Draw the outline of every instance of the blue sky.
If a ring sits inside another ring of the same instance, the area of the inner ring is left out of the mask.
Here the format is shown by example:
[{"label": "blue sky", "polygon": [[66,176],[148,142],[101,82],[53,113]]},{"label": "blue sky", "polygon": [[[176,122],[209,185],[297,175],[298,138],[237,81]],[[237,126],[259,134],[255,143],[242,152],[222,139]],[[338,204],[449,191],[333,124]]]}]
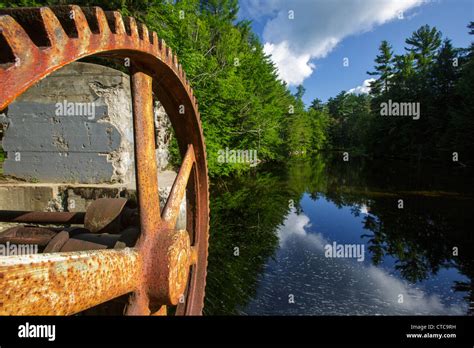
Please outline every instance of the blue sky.
[{"label": "blue sky", "polygon": [[[372,77],[365,73],[372,70],[380,42],[385,39],[390,42],[396,53],[403,53],[405,44],[404,40],[414,31],[424,24],[435,26],[442,31],[443,36],[451,39],[455,47],[467,47],[473,38],[468,35],[467,24],[474,19],[474,0],[291,0],[241,0],[239,18],[252,20],[254,31],[259,35],[267,53],[271,55],[280,72],[280,77],[289,83],[291,90],[295,91],[295,85],[302,83],[306,89],[304,100],[307,106],[316,96],[324,101],[344,90],[349,90],[363,85],[364,81]],[[344,67],[343,58],[349,58],[349,66]]]}]

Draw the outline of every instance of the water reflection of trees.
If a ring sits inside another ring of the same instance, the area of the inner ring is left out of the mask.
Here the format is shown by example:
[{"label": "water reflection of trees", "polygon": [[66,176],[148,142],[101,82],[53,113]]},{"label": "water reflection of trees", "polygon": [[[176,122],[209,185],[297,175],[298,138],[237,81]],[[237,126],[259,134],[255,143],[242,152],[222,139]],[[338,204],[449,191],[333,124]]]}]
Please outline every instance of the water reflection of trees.
[{"label": "water reflection of trees", "polygon": [[[469,302],[473,301],[474,261],[473,263],[474,247],[472,234],[473,218],[465,200],[417,196],[413,197],[401,196],[404,201],[405,207],[402,211],[397,209],[393,199],[381,198],[375,199],[370,206],[371,214],[365,218],[365,228],[373,233],[363,236],[369,238],[369,249],[372,253],[372,260],[374,264],[379,264],[385,255],[391,255],[397,260],[395,267],[406,280],[416,282],[426,279],[431,275],[436,275],[441,268],[456,267],[460,273],[470,279],[469,283],[460,282],[453,285],[454,291],[468,291]],[[455,248],[457,248],[458,255],[456,255]]]},{"label": "water reflection of trees", "polygon": [[[456,282],[453,286],[453,290],[467,292],[466,299],[471,306],[470,313],[474,302],[474,236],[472,230],[474,223],[472,188],[472,173],[454,171],[449,168],[416,167],[403,163],[393,162],[391,166],[385,163],[383,168],[379,164],[356,158],[351,164],[340,160],[330,161],[324,166],[325,170],[321,174],[318,169],[312,173],[319,173],[324,179],[317,179],[308,183],[310,192],[323,193],[326,198],[338,206],[352,206],[353,215],[360,215],[360,206],[366,206],[370,214],[364,217],[364,228],[370,232],[360,237],[367,238],[373,264],[379,265],[385,256],[392,256],[396,259],[395,268],[403,278],[413,283],[418,282],[438,273],[440,269],[454,267],[470,280],[466,282]],[[398,209],[398,199],[403,199],[404,209]],[[458,255],[454,255],[454,248],[458,248]],[[311,170],[311,166],[308,162],[306,170]],[[313,174],[307,174],[306,178],[311,178]],[[321,157],[316,161],[324,161]]]},{"label": "water reflection of trees", "polygon": [[[211,228],[209,262],[206,292],[205,314],[236,314],[239,308],[243,308],[255,294],[258,278],[268,258],[272,256],[278,245],[277,227],[283,222],[289,210],[289,200],[291,196],[288,190],[282,173],[273,174],[269,173],[262,174],[254,173],[229,180],[216,182],[211,193]],[[237,246],[239,255],[235,256]]]},{"label": "water reflection of trees", "polygon": [[[468,278],[468,282],[453,283],[453,290],[466,292],[466,301],[474,302],[474,238],[471,231],[474,224],[474,215],[468,206],[474,201],[465,197],[463,189],[468,187],[472,199],[472,180],[470,174],[455,173],[427,167],[417,168],[394,162],[389,166],[386,162],[382,165],[362,159],[351,159],[350,163],[337,159],[329,160],[320,156],[311,161],[305,160],[290,162],[286,168],[272,168],[229,180],[214,182],[211,203],[211,240],[205,314],[232,314],[244,307],[257,291],[258,279],[269,257],[273,255],[278,245],[277,230],[289,212],[292,199],[297,212],[302,212],[299,202],[305,192],[315,201],[322,195],[337,206],[351,206],[354,215],[359,215],[361,206],[366,206],[370,213],[364,217],[364,228],[369,232],[360,237],[366,238],[374,265],[380,264],[387,255],[396,259],[395,267],[402,277],[411,282],[417,282],[437,274],[441,268],[455,267]],[[404,210],[397,208],[397,199],[404,199]],[[459,256],[453,256],[453,247],[458,247]],[[234,255],[235,247],[239,248],[240,257]],[[446,191],[453,193],[446,196]]]}]

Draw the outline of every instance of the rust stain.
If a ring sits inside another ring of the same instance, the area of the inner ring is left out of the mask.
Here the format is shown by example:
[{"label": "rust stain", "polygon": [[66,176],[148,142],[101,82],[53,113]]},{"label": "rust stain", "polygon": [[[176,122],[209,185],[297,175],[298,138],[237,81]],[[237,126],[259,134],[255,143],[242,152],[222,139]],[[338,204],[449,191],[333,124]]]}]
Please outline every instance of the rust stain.
[{"label": "rust stain", "polygon": [[[31,258],[13,256],[0,258],[0,268],[8,269],[3,280],[3,294],[7,299],[0,308],[0,315],[62,315],[73,314],[129,292],[136,288],[142,260],[137,250],[132,247],[119,250],[106,250],[78,252],[39,254]],[[38,287],[35,282],[40,284],[41,288],[34,292],[30,290]],[[91,267],[86,266],[87,261],[91,263]],[[26,264],[26,268],[18,267]],[[33,307],[35,312],[30,312]]]}]

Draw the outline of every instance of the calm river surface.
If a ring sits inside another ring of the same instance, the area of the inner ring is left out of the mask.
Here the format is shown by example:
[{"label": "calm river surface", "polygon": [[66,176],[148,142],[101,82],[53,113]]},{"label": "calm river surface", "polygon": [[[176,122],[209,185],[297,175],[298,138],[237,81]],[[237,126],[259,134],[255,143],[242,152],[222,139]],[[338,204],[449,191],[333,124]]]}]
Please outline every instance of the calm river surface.
[{"label": "calm river surface", "polygon": [[[465,315],[474,313],[474,173],[455,167],[416,166],[394,161],[376,162],[358,157],[344,163],[340,157],[317,157],[292,161],[286,168],[264,168],[237,178],[214,181],[211,196],[211,231],[205,314],[292,315],[427,315],[432,314]],[[342,257],[329,257],[328,250],[334,244],[343,248],[354,248],[359,254],[335,254]]]}]

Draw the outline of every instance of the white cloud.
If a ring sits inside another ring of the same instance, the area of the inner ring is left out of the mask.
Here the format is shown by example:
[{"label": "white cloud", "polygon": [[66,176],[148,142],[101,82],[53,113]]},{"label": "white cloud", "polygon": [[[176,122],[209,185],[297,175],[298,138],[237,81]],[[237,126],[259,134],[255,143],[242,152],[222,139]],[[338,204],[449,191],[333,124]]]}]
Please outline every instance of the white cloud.
[{"label": "white cloud", "polygon": [[278,230],[278,235],[280,243],[280,247],[284,246],[288,238],[296,235],[303,236],[307,236],[307,233],[305,229],[311,227],[310,221],[309,217],[304,214],[299,214],[301,215],[296,214],[296,210],[293,208],[286,218],[282,225]]},{"label": "white cloud", "polygon": [[[371,30],[376,26],[398,18],[401,12],[405,19],[409,17],[404,13],[430,0],[366,0],[362,1],[352,0],[294,0],[290,2],[283,0],[241,0],[242,15],[259,20],[267,18],[263,31],[263,37],[265,44],[265,52],[271,54],[278,69],[280,78],[292,85],[299,84],[313,72],[315,66],[311,63],[312,59],[325,58],[345,37]],[[289,19],[289,11],[293,11],[295,19]]]},{"label": "white cloud", "polygon": [[370,206],[369,208],[366,204],[362,204],[359,209],[359,212],[363,214],[368,215],[370,210]]},{"label": "white cloud", "polygon": [[279,77],[290,85],[297,85],[302,83],[304,79],[311,75],[315,67],[310,61],[310,55],[306,54],[296,55],[290,50],[287,42],[284,41],[278,44],[266,43],[265,42],[264,49],[265,54],[271,55],[273,61],[279,69]]},{"label": "white cloud", "polygon": [[356,87],[348,90],[346,94],[354,94],[358,95],[363,94],[368,94],[370,91],[370,83],[376,80],[374,78],[370,78],[363,81],[362,85]]},{"label": "white cloud", "polygon": [[[366,303],[371,312],[362,314],[373,314],[372,311],[378,310],[378,314],[390,315],[399,314],[422,315],[461,315],[466,312],[463,304],[444,304],[438,294],[428,294],[425,290],[396,277],[388,273],[385,269],[368,264],[340,258],[331,259],[324,257],[324,246],[333,243],[320,233],[308,233],[307,229],[312,226],[309,217],[304,214],[296,214],[296,210],[292,209],[279,229],[278,234],[280,241],[280,248],[288,248],[296,253],[304,253],[311,250],[315,255],[309,259],[311,263],[308,268],[324,269],[340,276],[324,277],[326,283],[322,286],[332,289],[339,287],[338,278],[342,277],[355,286],[338,290],[343,297],[350,301],[350,297],[357,293],[371,303]],[[308,280],[308,270],[303,270],[304,278],[294,278],[292,286],[296,288],[304,288]],[[294,239],[301,241],[298,245],[300,249],[288,242]],[[403,303],[398,303],[399,294],[403,294]],[[348,310],[357,310],[353,305]],[[346,312],[343,314],[359,314]],[[287,260],[292,259],[288,255]]]}]

